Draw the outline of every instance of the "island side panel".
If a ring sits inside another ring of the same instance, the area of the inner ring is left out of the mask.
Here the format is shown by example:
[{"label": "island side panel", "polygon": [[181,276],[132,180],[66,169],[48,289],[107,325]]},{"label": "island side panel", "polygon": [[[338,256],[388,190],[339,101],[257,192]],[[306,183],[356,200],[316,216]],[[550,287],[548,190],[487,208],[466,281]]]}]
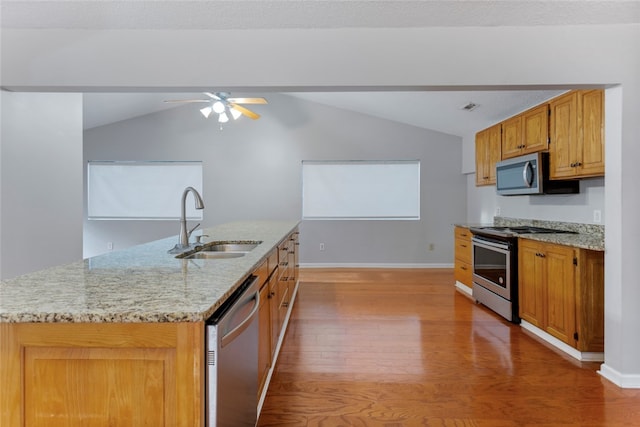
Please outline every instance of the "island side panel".
[{"label": "island side panel", "polygon": [[151,419],[154,425],[204,426],[204,323],[118,323],[114,324],[94,323],[0,323],[1,342],[0,355],[0,377],[2,384],[6,385],[0,398],[0,424],[8,426],[81,426],[92,420],[103,425],[115,422],[131,425],[147,425]]}]

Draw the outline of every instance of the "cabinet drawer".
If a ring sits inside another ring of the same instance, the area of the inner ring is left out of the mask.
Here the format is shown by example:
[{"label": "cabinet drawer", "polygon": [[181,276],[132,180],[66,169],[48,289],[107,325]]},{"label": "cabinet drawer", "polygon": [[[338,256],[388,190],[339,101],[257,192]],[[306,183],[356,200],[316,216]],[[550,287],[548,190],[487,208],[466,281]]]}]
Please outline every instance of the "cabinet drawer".
[{"label": "cabinet drawer", "polygon": [[457,241],[458,239],[462,240],[466,240],[470,241],[472,235],[468,228],[456,226],[454,230],[454,237]]},{"label": "cabinet drawer", "polygon": [[472,268],[471,263],[464,262],[456,258],[454,266],[455,270],[454,271],[454,276],[457,281],[466,285],[472,288]]},{"label": "cabinet drawer", "polygon": [[455,258],[466,263],[471,264],[472,252],[471,244],[470,240],[456,239],[455,242]]}]

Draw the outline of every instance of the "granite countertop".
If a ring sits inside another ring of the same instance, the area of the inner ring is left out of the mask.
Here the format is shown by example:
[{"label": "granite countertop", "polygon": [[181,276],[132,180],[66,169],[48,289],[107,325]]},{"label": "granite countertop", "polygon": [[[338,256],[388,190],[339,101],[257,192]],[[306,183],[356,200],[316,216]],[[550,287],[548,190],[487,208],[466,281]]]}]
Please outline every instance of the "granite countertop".
[{"label": "granite countertop", "polygon": [[523,234],[518,236],[519,238],[551,243],[597,251],[604,251],[604,239],[603,235],[596,235],[583,233],[571,234],[550,233],[550,234],[534,234]]},{"label": "granite countertop", "polygon": [[456,226],[468,227],[489,226],[531,226],[547,228],[564,231],[570,231],[574,233],[552,233],[530,234],[521,234],[517,236],[520,238],[564,245],[573,247],[598,251],[605,251],[604,238],[604,226],[596,224],[588,224],[526,219],[499,217],[494,217],[494,224],[473,224],[469,223],[465,224],[461,223],[453,224]]},{"label": "granite countertop", "polygon": [[298,221],[248,221],[231,223],[205,229],[203,242],[218,241],[251,240],[264,242],[242,257],[229,259],[176,259],[174,255],[166,253],[177,243],[177,237],[168,238],[17,277],[0,283],[0,322],[196,322],[206,320],[261,263],[276,246],[298,225]]}]

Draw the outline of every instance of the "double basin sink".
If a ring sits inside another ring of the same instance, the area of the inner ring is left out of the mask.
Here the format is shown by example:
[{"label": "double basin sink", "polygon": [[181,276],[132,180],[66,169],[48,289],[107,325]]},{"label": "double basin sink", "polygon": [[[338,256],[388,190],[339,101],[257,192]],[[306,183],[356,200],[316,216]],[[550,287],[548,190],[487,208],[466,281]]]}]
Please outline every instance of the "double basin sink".
[{"label": "double basin sink", "polygon": [[176,256],[176,258],[185,259],[226,259],[243,257],[258,246],[263,241],[214,241],[197,246],[193,249]]}]

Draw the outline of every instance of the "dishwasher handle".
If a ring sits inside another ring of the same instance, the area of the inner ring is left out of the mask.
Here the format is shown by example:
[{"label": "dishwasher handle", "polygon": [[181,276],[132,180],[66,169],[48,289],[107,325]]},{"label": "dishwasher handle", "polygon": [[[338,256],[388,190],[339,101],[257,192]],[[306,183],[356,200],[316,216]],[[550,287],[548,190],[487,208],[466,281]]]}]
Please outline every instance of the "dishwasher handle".
[{"label": "dishwasher handle", "polygon": [[250,300],[255,300],[253,308],[247,317],[238,325],[233,329],[227,333],[220,339],[221,347],[224,347],[232,341],[246,329],[247,329],[258,311],[260,303],[260,293],[258,289]]}]

